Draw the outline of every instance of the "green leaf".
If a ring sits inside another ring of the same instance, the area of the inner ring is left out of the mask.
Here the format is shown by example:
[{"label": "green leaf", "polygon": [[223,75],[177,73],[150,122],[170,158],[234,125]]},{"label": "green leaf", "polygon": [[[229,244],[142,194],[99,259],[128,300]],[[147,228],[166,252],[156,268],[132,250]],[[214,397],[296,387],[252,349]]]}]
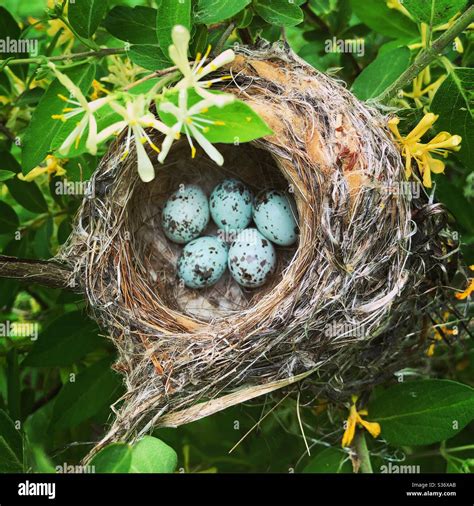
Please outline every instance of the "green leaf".
[{"label": "green leaf", "polygon": [[1,162],[0,168],[7,171],[10,171],[16,174],[21,172],[21,167],[16,159],[10,152],[6,151],[2,151],[0,154],[0,164]]},{"label": "green leaf", "polygon": [[61,367],[68,366],[76,362],[89,353],[95,350],[101,345],[102,341],[98,336],[99,330],[95,324],[90,320],[81,311],[74,311],[63,315],[53,321],[45,330],[41,332],[38,339],[22,364],[26,366],[47,367]]},{"label": "green leaf", "polygon": [[[61,121],[51,119],[51,115],[60,113],[64,107],[64,102],[58,96],[58,94],[69,95],[69,91],[62,86],[56,78],[50,85],[37,106],[34,111],[32,119],[26,131],[23,142],[22,159],[22,165],[23,173],[26,174],[32,169],[42,162],[49,152],[52,141],[63,125]],[[95,74],[95,65],[89,63],[71,69],[70,71],[65,72],[74,83],[78,86],[84,94],[90,87]],[[71,131],[74,127],[74,122],[69,122],[71,126]]]},{"label": "green leaf", "polygon": [[71,220],[69,217],[67,217],[59,224],[57,234],[58,243],[60,244],[64,244],[69,237],[72,231],[72,227]]},{"label": "green leaf", "polygon": [[33,461],[33,471],[36,473],[57,473],[54,465],[41,447],[35,446],[31,450]]},{"label": "green leaf", "polygon": [[370,420],[378,422],[381,427],[381,437],[391,444],[398,445],[426,445],[445,440],[455,435],[474,419],[474,389],[466,385],[446,380],[432,379],[400,383],[387,389],[377,396],[369,406]]},{"label": "green leaf", "polygon": [[403,5],[417,21],[425,23],[431,26],[435,26],[447,22],[458,12],[463,10],[468,0],[403,0]]},{"label": "green leaf", "polygon": [[0,182],[2,182],[12,178],[16,175],[12,172],[5,170],[1,170],[0,168]]},{"label": "green leaf", "polygon": [[133,446],[132,458],[130,472],[133,473],[172,473],[176,469],[177,463],[177,454],[172,448],[162,441],[156,438],[150,436],[146,436]]},{"label": "green leaf", "polygon": [[309,0],[309,5],[312,10],[319,16],[323,15],[327,15],[336,10],[337,6],[337,0]]},{"label": "green leaf", "polygon": [[23,440],[20,432],[15,427],[13,422],[3,410],[0,410],[0,472],[4,473],[7,472],[23,472]]},{"label": "green leaf", "polygon": [[72,26],[81,37],[90,38],[95,33],[107,9],[107,0],[76,0],[73,2],[69,1],[68,10],[68,18]]},{"label": "green leaf", "polygon": [[406,16],[400,12],[396,10],[388,8],[385,1],[377,0],[350,0],[354,14],[365,24],[373,30],[389,37],[409,41],[419,37],[417,25]]},{"label": "green leaf", "polygon": [[96,473],[129,473],[132,460],[132,450],[130,446],[124,443],[113,443],[103,449],[91,460],[89,465],[94,467]]},{"label": "green leaf", "polygon": [[474,222],[472,219],[472,206],[469,201],[460,190],[458,186],[453,183],[445,176],[441,174],[440,176],[436,178],[436,193],[438,198],[449,210],[455,218],[458,224],[471,234],[474,234]]},{"label": "green leaf", "polygon": [[132,62],[148,70],[153,70],[163,69],[171,66],[170,60],[163,53],[159,46],[147,44],[148,45],[132,45],[128,53],[129,56]]},{"label": "green leaf", "polygon": [[316,454],[303,470],[303,473],[352,473],[352,467],[347,453],[333,447],[329,447]]},{"label": "green leaf", "polygon": [[172,42],[171,34],[172,28],[176,25],[182,25],[191,30],[191,0],[181,0],[178,2],[175,0],[162,0],[158,10],[158,14],[156,20],[156,30],[159,44],[166,56],[168,55],[168,49]]},{"label": "green leaf", "polygon": [[216,23],[231,18],[237,14],[250,4],[252,0],[199,0],[197,12],[195,16],[196,23],[209,24]]},{"label": "green leaf", "polygon": [[253,19],[254,15],[252,10],[251,9],[247,9],[243,11],[236,17],[235,21],[237,28],[247,28],[251,23]]},{"label": "green leaf", "polygon": [[0,73],[0,94],[8,96],[11,92],[11,86],[10,81],[8,77],[4,71],[3,71],[1,72]]},{"label": "green leaf", "polygon": [[[273,133],[273,132],[259,115],[249,106],[243,102],[236,99],[234,102],[221,108],[215,106],[211,107],[208,111],[198,116],[213,122],[223,122],[225,125],[210,125],[208,132],[203,133],[208,140],[213,143],[227,143],[232,144],[236,142],[245,143]],[[176,119],[173,115],[160,111],[160,116],[163,122],[170,126],[176,124]],[[193,90],[190,90],[188,96],[188,108],[202,100]],[[178,104],[178,93],[169,93],[166,98],[176,105]]]},{"label": "green leaf", "polygon": [[385,90],[390,85],[408,68],[410,61],[410,50],[406,47],[401,47],[390,51],[381,53],[361,72],[354,82],[352,88],[353,93],[361,100],[366,100],[377,96]]},{"label": "green leaf", "polygon": [[43,195],[43,194],[35,181],[30,182],[22,181],[16,177],[6,181],[5,183],[12,197],[22,206],[29,211],[36,213],[43,213],[48,212],[48,206]]},{"label": "green leaf", "polygon": [[19,223],[19,219],[16,213],[13,208],[4,202],[0,201],[0,235],[4,234],[8,234],[14,232],[18,229]]},{"label": "green leaf", "polygon": [[138,6],[133,8],[125,6],[115,6],[107,15],[104,21],[105,28],[114,36],[121,40],[127,41],[134,44],[157,44],[157,39],[156,26],[157,10],[149,7]]},{"label": "green leaf", "polygon": [[7,400],[9,415],[15,420],[20,420],[21,418],[20,409],[21,399],[20,372],[18,360],[18,351],[14,348],[13,348],[7,352],[7,387],[8,385],[7,394]]},{"label": "green leaf", "polygon": [[[9,11],[2,6],[0,6],[0,40],[6,41],[9,40],[17,40],[21,39],[21,30],[18,24]],[[12,72],[22,79],[26,79],[28,68],[28,64],[23,65],[17,65],[10,67]],[[0,59],[5,59],[13,57],[16,58],[24,58],[29,56],[28,53],[24,53],[0,52]]]},{"label": "green leaf", "polygon": [[291,3],[286,0],[255,0],[254,7],[258,15],[260,16],[268,23],[279,26],[285,26],[289,27],[297,25],[304,20],[303,12],[296,3]]},{"label": "green leaf", "polygon": [[37,257],[41,259],[48,259],[52,257],[51,250],[51,239],[54,227],[53,218],[49,216],[45,221],[36,231],[33,244],[34,251]]},{"label": "green leaf", "polygon": [[474,116],[472,108],[472,95],[474,92],[474,69],[470,68],[454,68],[453,70],[437,90],[430,107],[431,111],[439,115],[438,119],[434,125],[437,131],[447,131],[453,134],[457,134],[462,137],[461,150],[455,154],[459,158],[466,168],[471,169],[474,163]]},{"label": "green leaf", "polygon": [[190,49],[190,54],[197,55],[198,52],[202,54],[206,51],[208,44],[208,29],[206,25],[197,26],[191,42]]},{"label": "green leaf", "polygon": [[106,358],[89,367],[83,371],[76,377],[74,382],[70,382],[65,384],[56,398],[51,425],[56,429],[62,429],[77,426],[82,422],[90,418],[114,401],[119,390],[121,383],[119,376],[110,369],[110,360]]}]

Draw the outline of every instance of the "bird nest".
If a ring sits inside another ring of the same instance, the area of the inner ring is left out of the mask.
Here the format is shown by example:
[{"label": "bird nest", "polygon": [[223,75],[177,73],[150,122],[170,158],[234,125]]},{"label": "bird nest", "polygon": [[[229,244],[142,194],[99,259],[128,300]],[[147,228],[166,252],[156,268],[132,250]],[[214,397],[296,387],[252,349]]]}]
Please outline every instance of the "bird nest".
[{"label": "bird nest", "polygon": [[[133,154],[123,160],[124,138],[118,137],[92,176],[90,196],[85,197],[77,217],[74,231],[60,255],[71,266],[76,280],[84,288],[92,315],[101,323],[119,351],[115,369],[124,375],[127,392],[114,409],[116,418],[102,443],[119,439],[133,440],[157,426],[179,426],[235,404],[283,388],[299,388],[335,402],[345,402],[350,394],[370,389],[413,361],[427,346],[424,332],[431,308],[439,308],[456,262],[456,245],[450,238],[445,212],[422,193],[418,196],[406,191],[403,161],[386,128],[386,118],[359,101],[336,80],[313,69],[281,45],[256,49],[241,49],[230,69],[233,78],[222,87],[253,107],[270,125],[274,134],[245,145],[218,145],[226,161],[221,169],[202,156],[191,161],[187,145],[175,143],[164,165],[156,164],[156,179],[146,184],[139,179]],[[165,199],[182,184],[196,183],[208,190],[228,176],[239,178],[255,191],[273,186],[293,192],[298,210],[299,240],[294,248],[279,248],[278,268],[266,286],[251,290],[241,288],[226,275],[216,286],[196,291],[182,286],[175,275],[178,249],[165,238],[161,226],[161,212]]]}]

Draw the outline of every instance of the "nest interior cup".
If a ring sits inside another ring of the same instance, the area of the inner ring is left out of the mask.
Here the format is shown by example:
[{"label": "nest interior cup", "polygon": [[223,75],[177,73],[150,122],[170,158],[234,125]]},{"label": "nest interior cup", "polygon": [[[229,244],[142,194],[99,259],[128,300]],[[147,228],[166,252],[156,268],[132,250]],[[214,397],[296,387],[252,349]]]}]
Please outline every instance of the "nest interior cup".
[{"label": "nest interior cup", "polygon": [[[422,317],[415,316],[413,311],[428,307],[442,296],[439,279],[446,281],[446,273],[433,258],[443,239],[437,236],[444,223],[444,213],[421,214],[427,202],[400,192],[389,191],[405,179],[402,160],[386,129],[383,116],[357,100],[339,82],[313,69],[285,48],[277,45],[254,49],[243,48],[230,68],[232,79],[223,89],[248,103],[266,120],[274,135],[240,146],[218,146],[227,162],[219,169],[203,156],[192,161],[186,144],[175,143],[165,164],[156,166],[156,180],[146,185],[139,180],[133,155],[122,161],[123,139],[116,140],[92,177],[92,196],[84,199],[73,234],[62,251],[62,258],[72,266],[77,280],[84,285],[92,313],[106,329],[120,353],[115,368],[124,374],[127,390],[111,428],[101,444],[119,438],[134,439],[156,426],[177,426],[240,402],[288,385],[311,372],[311,379],[304,382],[312,393],[338,400],[379,382],[410,361],[421,348]],[[228,176],[242,179],[253,191],[270,186],[285,189],[292,186],[298,210],[299,240],[294,248],[281,249],[278,271],[266,286],[248,293],[226,279],[202,293],[178,287],[174,265],[178,249],[164,238],[160,226],[160,211],[166,198],[179,184],[198,183],[209,193],[212,186]],[[417,224],[416,214],[424,218]]]},{"label": "nest interior cup", "polygon": [[[163,165],[156,164],[156,178],[150,183],[136,181],[133,195],[131,200],[127,226],[131,233],[131,247],[145,269],[140,276],[148,278],[147,283],[152,283],[154,292],[158,294],[167,308],[204,322],[211,322],[243,310],[256,304],[278,282],[282,272],[289,263],[295,251],[295,247],[279,248],[279,262],[275,273],[265,286],[257,290],[247,290],[240,287],[227,271],[215,286],[199,290],[187,288],[177,280],[176,273],[177,260],[182,250],[182,245],[175,244],[166,238],[162,229],[161,220],[162,209],[168,197],[182,185],[195,184],[199,186],[209,195],[214,187],[224,179],[231,177],[240,179],[255,194],[262,189],[269,188],[287,189],[288,184],[269,154],[248,144],[240,146],[227,145],[218,146],[227,161],[223,167],[218,166],[202,154],[191,160],[187,141],[183,139],[176,144]],[[200,235],[215,235],[219,233],[217,226],[211,220],[205,231]],[[227,239],[231,239],[233,234],[229,233]]]}]

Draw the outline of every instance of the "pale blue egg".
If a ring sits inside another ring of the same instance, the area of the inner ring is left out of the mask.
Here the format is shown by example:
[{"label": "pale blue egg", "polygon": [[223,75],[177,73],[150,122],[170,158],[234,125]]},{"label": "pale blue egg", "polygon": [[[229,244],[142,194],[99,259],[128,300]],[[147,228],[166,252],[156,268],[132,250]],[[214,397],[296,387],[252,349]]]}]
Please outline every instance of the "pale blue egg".
[{"label": "pale blue egg", "polygon": [[228,250],[227,245],[217,237],[205,236],[193,240],[184,247],[178,261],[178,276],[188,288],[202,288],[211,286],[217,282],[225,271],[227,266]]},{"label": "pale blue egg", "polygon": [[254,228],[249,228],[240,232],[235,241],[231,244],[228,254],[228,264],[231,275],[242,286],[251,288],[262,286],[268,279],[275,269],[276,263],[276,254],[275,249],[271,242],[267,239]]},{"label": "pale blue egg", "polygon": [[277,245],[286,246],[292,245],[296,242],[298,233],[298,226],[296,220],[296,207],[293,199],[282,191],[274,190],[264,190],[258,194],[255,200],[253,212],[253,219],[260,233]]},{"label": "pale blue egg", "polygon": [[234,179],[226,179],[214,188],[210,197],[210,212],[213,219],[217,226],[224,231],[233,232],[237,232],[247,227],[252,219],[253,197],[251,192],[241,181]]},{"label": "pale blue egg", "polygon": [[184,185],[171,195],[168,199],[164,207],[162,215],[162,225],[165,235],[172,241],[180,244],[184,244],[199,236],[204,231],[208,224],[210,217],[208,200],[204,192],[196,185]]}]

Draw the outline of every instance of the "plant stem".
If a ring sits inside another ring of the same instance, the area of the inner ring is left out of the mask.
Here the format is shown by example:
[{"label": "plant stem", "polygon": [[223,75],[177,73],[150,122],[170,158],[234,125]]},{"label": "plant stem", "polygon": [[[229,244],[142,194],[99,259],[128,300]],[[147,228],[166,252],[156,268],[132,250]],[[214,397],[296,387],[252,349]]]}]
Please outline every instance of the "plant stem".
[{"label": "plant stem", "polygon": [[369,473],[373,473],[372,464],[371,465],[370,454],[366,443],[364,431],[360,430],[356,434],[354,440],[354,445],[360,464],[360,472],[365,474]]},{"label": "plant stem", "polygon": [[0,69],[4,64],[7,66],[20,65],[34,63],[40,64],[46,61],[60,61],[75,60],[83,58],[96,57],[102,57],[110,55],[126,53],[124,48],[103,48],[96,51],[90,51],[50,57],[40,56],[42,57],[23,58],[7,60],[0,60]]},{"label": "plant stem", "polygon": [[442,34],[439,38],[435,40],[431,46],[423,50],[419,53],[411,66],[404,72],[400,75],[398,79],[381,94],[372,100],[374,102],[385,102],[394,97],[399,90],[410,84],[415,77],[427,66],[436,59],[445,47],[454,41],[454,39],[474,21],[474,6],[471,6],[459,17],[451,27]]},{"label": "plant stem", "polygon": [[218,55],[222,50],[228,38],[229,38],[233,31],[235,27],[235,23],[231,22],[227,27],[220,38],[215,47],[213,53],[214,55]]},{"label": "plant stem", "polygon": [[13,279],[30,284],[37,283],[52,288],[58,288],[67,289],[79,292],[83,291],[79,286],[75,287],[68,285],[68,279],[70,272],[68,268],[54,261],[47,261],[24,259],[0,255],[0,277]]}]

